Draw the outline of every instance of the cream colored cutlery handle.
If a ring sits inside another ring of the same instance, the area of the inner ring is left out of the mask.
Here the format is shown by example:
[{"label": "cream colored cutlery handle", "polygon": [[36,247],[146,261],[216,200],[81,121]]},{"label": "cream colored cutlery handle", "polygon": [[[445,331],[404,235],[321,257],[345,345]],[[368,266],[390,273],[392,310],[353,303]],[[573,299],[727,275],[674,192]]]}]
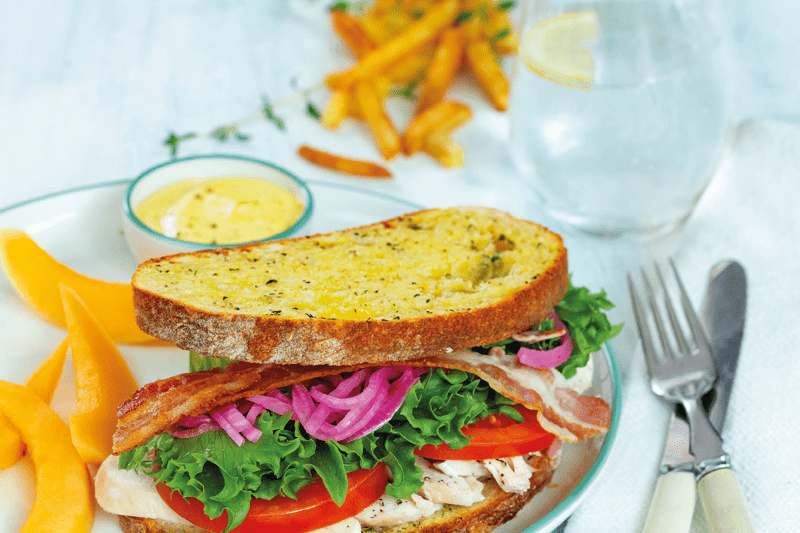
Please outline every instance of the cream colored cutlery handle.
[{"label": "cream colored cutlery handle", "polygon": [[661,475],[658,479],[653,495],[643,531],[643,533],[678,533],[689,532],[696,501],[695,477],[693,473],[678,471],[674,471]]},{"label": "cream colored cutlery handle", "polygon": [[700,479],[697,488],[709,527],[713,533],[755,533],[755,529],[752,523],[738,479],[734,471],[729,468],[722,468],[711,472]]}]

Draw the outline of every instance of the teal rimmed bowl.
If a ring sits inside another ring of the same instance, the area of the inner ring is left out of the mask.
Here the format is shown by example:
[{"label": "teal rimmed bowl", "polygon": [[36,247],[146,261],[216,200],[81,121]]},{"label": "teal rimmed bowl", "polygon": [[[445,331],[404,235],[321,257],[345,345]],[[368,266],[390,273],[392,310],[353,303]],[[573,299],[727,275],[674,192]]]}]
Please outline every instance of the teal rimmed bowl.
[{"label": "teal rimmed bowl", "polygon": [[[126,241],[136,259],[141,262],[151,258],[211,248],[226,247],[278,239],[294,235],[303,228],[311,216],[314,206],[312,195],[306,183],[290,172],[274,164],[248,157],[230,155],[202,155],[171,160],[145,171],[132,181],[123,199],[122,212],[122,225]],[[165,235],[151,228],[135,215],[136,207],[149,196],[177,182],[196,179],[231,178],[231,177],[254,178],[269,182],[289,192],[302,204],[302,212],[298,219],[285,230],[256,240],[226,244],[213,244],[192,242]]]}]

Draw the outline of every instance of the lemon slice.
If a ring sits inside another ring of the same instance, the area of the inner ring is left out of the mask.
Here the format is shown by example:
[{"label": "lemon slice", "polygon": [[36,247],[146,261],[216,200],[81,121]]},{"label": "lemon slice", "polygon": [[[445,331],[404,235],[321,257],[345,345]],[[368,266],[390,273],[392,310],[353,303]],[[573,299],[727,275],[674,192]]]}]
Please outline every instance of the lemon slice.
[{"label": "lemon slice", "polygon": [[592,9],[583,11],[567,13],[541,21],[528,30],[523,37],[520,54],[527,67],[537,74],[554,82],[571,87],[588,90],[593,81],[594,57],[589,45],[597,38],[598,13]]}]

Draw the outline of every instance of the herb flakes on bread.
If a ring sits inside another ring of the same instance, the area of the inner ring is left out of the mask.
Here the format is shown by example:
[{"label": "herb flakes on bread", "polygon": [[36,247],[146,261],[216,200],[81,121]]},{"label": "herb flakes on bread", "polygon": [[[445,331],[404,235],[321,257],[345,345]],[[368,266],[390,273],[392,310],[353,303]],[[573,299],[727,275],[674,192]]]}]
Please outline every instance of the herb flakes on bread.
[{"label": "herb flakes on bread", "polygon": [[364,227],[234,248],[182,254],[148,261],[138,268],[132,280],[137,323],[145,332],[202,355],[261,363],[342,365],[375,361],[402,361],[445,350],[465,349],[505,338],[543,320],[568,289],[567,256],[561,237],[542,227],[489,208],[461,207],[425,210]]}]

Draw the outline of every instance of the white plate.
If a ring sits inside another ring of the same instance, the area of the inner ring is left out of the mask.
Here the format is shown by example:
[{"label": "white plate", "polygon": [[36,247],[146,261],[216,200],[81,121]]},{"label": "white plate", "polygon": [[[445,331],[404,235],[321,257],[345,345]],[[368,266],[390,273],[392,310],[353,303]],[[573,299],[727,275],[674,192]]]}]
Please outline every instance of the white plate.
[{"label": "white plate", "polygon": [[[0,228],[16,228],[26,231],[41,246],[57,259],[82,274],[111,281],[128,281],[136,266],[136,262],[126,246],[121,228],[120,205],[129,181],[120,181],[66,191],[22,203],[0,211]],[[621,394],[619,374],[612,355],[606,350],[596,360],[594,394],[601,396],[612,406],[612,425],[609,434],[591,441],[565,447],[563,458],[551,485],[544,491],[511,522],[499,529],[497,533],[544,533],[555,528],[572,513],[584,497],[606,460],[619,423]],[[56,347],[65,336],[65,332],[45,322],[21,301],[3,274],[0,278],[0,379],[21,384]],[[419,209],[418,205],[399,199],[354,188],[319,182],[308,182],[314,196],[315,212],[302,233],[311,234],[371,223]],[[0,532],[19,531],[36,496],[32,463],[26,458],[13,467],[0,473],[0,487],[9,488],[0,502]],[[137,379],[142,384],[187,371],[189,359],[184,351],[167,348],[143,348],[119,346]],[[65,421],[76,406],[74,375],[68,362],[51,405]],[[117,533],[121,532],[116,518],[98,509],[92,533]]]}]

